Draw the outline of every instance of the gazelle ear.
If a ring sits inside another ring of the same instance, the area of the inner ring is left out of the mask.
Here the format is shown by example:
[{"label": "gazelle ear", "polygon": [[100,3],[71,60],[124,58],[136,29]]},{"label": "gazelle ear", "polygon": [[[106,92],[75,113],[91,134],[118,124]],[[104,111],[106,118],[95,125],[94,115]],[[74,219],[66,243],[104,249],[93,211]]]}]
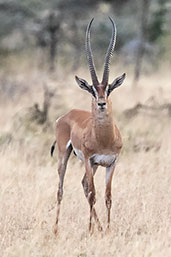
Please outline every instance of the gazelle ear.
[{"label": "gazelle ear", "polygon": [[87,91],[93,95],[95,98],[95,93],[91,85],[89,85],[87,81],[83,79],[79,78],[76,76],[75,77],[77,84],[78,82],[79,87]]},{"label": "gazelle ear", "polygon": [[124,74],[119,77],[118,77],[110,84],[109,85],[107,91],[107,96],[109,96],[112,91],[116,88],[120,86],[123,82],[126,76],[125,72]]}]

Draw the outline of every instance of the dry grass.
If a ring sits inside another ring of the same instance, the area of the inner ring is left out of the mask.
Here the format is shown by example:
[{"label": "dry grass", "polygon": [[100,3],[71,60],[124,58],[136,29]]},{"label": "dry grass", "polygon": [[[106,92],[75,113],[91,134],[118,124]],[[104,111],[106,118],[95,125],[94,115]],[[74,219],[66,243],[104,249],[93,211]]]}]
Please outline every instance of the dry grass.
[{"label": "dry grass", "polygon": [[[124,110],[132,106],[138,101],[144,102],[152,96],[158,104],[168,102],[171,91],[167,76],[160,77],[156,75],[142,79],[139,89],[135,93],[131,92],[129,77],[122,88],[113,93],[113,103],[117,122],[123,135],[124,147],[117,166],[113,181],[112,193],[113,197],[111,232],[107,234],[97,232],[96,227],[93,235],[89,237],[88,226],[89,208],[80,183],[84,170],[83,166],[73,156],[69,163],[66,176],[64,190],[64,197],[61,210],[59,234],[56,238],[52,232],[56,211],[56,194],[58,179],[56,161],[51,159],[49,155],[50,146],[54,139],[53,129],[49,128],[45,129],[36,125],[26,126],[22,119],[27,112],[27,108],[36,100],[41,101],[42,96],[41,89],[41,83],[37,84],[37,89],[32,86],[38,80],[40,74],[35,75],[29,80],[32,90],[28,90],[27,94],[23,94],[15,100],[2,102],[0,110],[0,129],[1,133],[0,148],[0,190],[1,194],[0,209],[0,252],[2,257],[22,257],[39,256],[43,257],[64,256],[83,257],[94,256],[103,257],[108,256],[146,257],[171,256],[171,159],[171,139],[170,132],[171,118],[165,113],[157,113],[153,118],[144,113],[127,120],[123,114]],[[55,120],[57,115],[73,107],[88,109],[90,104],[90,100],[86,92],[82,92],[77,87],[73,87],[74,81],[68,76],[68,82],[69,86],[63,85],[64,95],[57,91],[57,96],[54,100],[50,112],[50,119]],[[104,228],[106,223],[106,213],[104,201],[105,184],[104,180],[105,174],[103,168],[99,168],[95,178],[97,193],[97,211]],[[27,81],[29,75],[24,74],[20,81]],[[48,81],[52,87],[56,86],[54,82]]]}]

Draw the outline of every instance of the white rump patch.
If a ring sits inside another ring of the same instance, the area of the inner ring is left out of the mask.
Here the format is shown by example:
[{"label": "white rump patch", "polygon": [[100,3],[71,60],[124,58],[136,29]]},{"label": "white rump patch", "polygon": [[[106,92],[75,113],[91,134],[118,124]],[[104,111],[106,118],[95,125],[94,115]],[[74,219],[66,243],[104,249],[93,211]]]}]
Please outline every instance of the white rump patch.
[{"label": "white rump patch", "polygon": [[71,140],[69,140],[66,145],[66,149],[68,149],[68,148],[71,144]]},{"label": "white rump patch", "polygon": [[61,117],[59,117],[56,121],[57,124],[58,122]]},{"label": "white rump patch", "polygon": [[57,119],[56,122],[57,124],[58,122],[58,121],[65,115],[63,115]]},{"label": "white rump patch", "polygon": [[82,161],[84,161],[84,156],[82,151],[73,147],[73,149],[78,158]]}]

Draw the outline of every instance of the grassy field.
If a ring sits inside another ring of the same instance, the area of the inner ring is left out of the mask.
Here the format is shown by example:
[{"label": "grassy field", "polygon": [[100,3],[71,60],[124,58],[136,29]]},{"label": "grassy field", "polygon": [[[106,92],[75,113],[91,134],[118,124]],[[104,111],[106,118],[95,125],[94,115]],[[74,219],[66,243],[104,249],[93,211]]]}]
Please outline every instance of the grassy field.
[{"label": "grassy field", "polygon": [[[140,110],[136,113],[132,112],[126,115],[125,111],[134,106],[139,102],[149,106],[157,107],[169,102],[171,93],[170,81],[166,71],[142,78],[137,89],[132,89],[129,74],[123,86],[112,94],[114,116],[123,137],[124,146],[118,162],[113,180],[112,194],[113,202],[111,217],[111,231],[107,233],[100,233],[94,227],[94,233],[91,237],[88,232],[89,207],[84,195],[81,182],[84,172],[84,167],[73,155],[70,159],[64,185],[64,196],[62,204],[59,226],[59,233],[56,238],[52,232],[56,214],[56,194],[58,181],[57,168],[57,152],[52,160],[49,153],[51,145],[55,138],[54,128],[56,118],[73,108],[90,109],[90,96],[85,92],[80,90],[74,81],[74,74],[60,74],[57,82],[55,82],[55,76],[51,79],[39,71],[29,70],[25,72],[19,72],[13,71],[8,78],[6,73],[1,74],[1,85],[10,83],[14,86],[1,94],[0,107],[0,200],[0,256],[7,257],[28,257],[32,256],[49,257],[60,257],[64,256],[77,257],[108,257],[112,256],[125,257],[171,257],[171,117],[166,110]],[[29,120],[30,107],[37,101],[41,106],[43,99],[42,85],[45,81],[50,88],[57,88],[56,94],[53,98],[51,107],[49,111],[49,124],[41,126]],[[106,225],[106,212],[104,199],[105,181],[105,173],[103,168],[99,168],[95,177],[97,196],[96,208],[104,229]],[[89,74],[83,75],[85,71],[80,71],[78,75],[88,79]],[[11,97],[8,96],[13,89]]]}]

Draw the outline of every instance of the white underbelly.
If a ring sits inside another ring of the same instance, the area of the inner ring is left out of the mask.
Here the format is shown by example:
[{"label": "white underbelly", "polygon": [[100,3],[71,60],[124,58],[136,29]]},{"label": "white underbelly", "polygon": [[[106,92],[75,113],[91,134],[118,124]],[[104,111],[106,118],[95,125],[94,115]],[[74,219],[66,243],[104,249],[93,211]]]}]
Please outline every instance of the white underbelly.
[{"label": "white underbelly", "polygon": [[95,154],[93,155],[89,158],[91,166],[96,165],[100,165],[106,167],[108,167],[115,163],[115,162],[117,158],[118,154]]},{"label": "white underbelly", "polygon": [[[96,165],[105,166],[103,167],[108,167],[115,163],[116,160],[118,156],[118,154],[94,154],[89,158],[89,162],[91,166]],[[79,149],[76,148],[72,145],[73,146],[73,150],[78,158],[82,161],[84,161],[85,160],[83,152]],[[65,147],[68,148],[70,144],[73,144],[72,143],[70,139]]]},{"label": "white underbelly", "polygon": [[[92,155],[89,159],[89,161],[91,166],[96,165],[105,166],[103,167],[108,167],[115,163],[115,162],[117,158],[118,154],[114,155],[114,154],[105,155],[101,154],[96,154]],[[78,158],[82,161],[84,161],[84,159],[85,159],[82,151],[73,147],[73,149]]]}]

